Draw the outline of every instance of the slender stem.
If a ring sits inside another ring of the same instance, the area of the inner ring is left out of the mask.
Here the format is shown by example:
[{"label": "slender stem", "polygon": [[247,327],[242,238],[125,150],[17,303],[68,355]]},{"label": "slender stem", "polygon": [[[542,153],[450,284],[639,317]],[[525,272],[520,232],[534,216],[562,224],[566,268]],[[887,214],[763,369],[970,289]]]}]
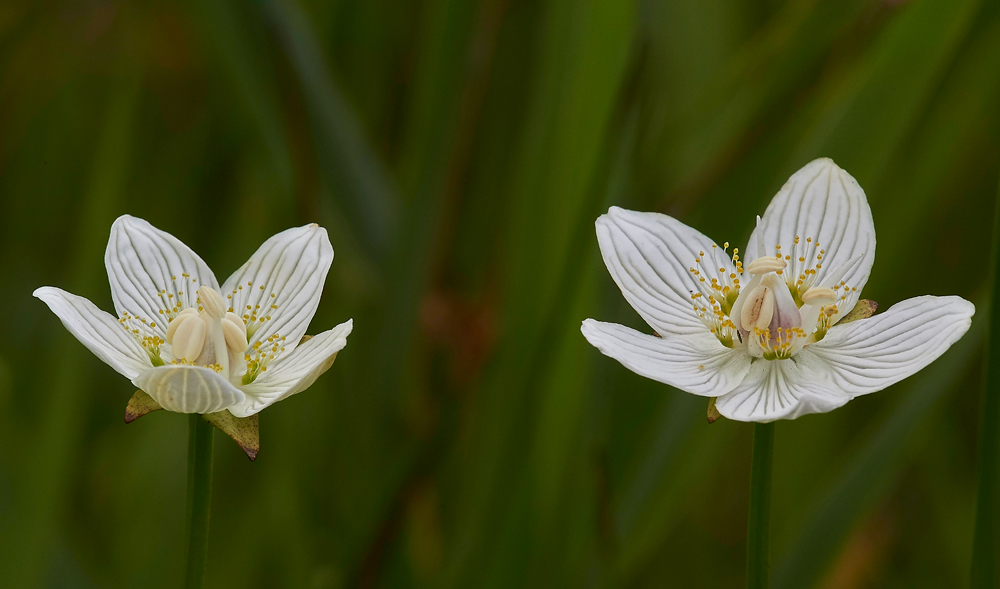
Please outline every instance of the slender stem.
[{"label": "slender stem", "polygon": [[752,589],[763,589],[769,586],[769,535],[771,486],[773,455],[774,423],[754,423],[747,537],[747,588]]},{"label": "slender stem", "polygon": [[211,495],[214,427],[200,415],[192,413],[189,417],[188,474],[187,497],[187,558],[185,578],[185,588],[190,589],[198,589],[203,588],[207,557]]},{"label": "slender stem", "polygon": [[976,516],[973,541],[973,552],[970,576],[970,586],[974,588],[993,588],[997,586],[997,567],[996,563],[999,546],[997,540],[997,508],[998,452],[1000,444],[1000,195],[998,193],[992,237],[992,261],[991,284],[992,291],[987,342],[985,375],[980,412],[977,466],[978,480]]}]

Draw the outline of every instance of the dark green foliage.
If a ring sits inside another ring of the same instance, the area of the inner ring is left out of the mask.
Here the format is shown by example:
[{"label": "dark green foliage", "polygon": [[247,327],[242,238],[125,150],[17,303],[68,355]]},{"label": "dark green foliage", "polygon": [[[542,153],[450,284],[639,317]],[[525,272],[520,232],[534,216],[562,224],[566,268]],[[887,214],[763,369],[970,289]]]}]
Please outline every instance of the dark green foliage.
[{"label": "dark green foliage", "polygon": [[[868,193],[880,242],[866,297],[885,307],[918,294],[956,294],[977,301],[986,283],[1000,146],[1000,9],[978,0],[666,0],[529,0],[76,2],[14,0],[0,5],[0,245],[4,252],[0,287],[0,585],[9,586],[178,587],[184,575],[185,417],[159,410],[125,427],[121,412],[135,389],[76,342],[30,291],[55,284],[112,309],[102,257],[111,222],[123,212],[141,216],[190,244],[224,278],[273,232],[310,221],[326,225],[337,253],[312,334],[354,317],[355,330],[333,368],[308,391],[260,413],[260,456],[252,463],[230,440],[216,444],[207,587],[729,587],[743,584],[751,426],[723,420],[707,425],[705,401],[638,377],[589,347],[578,329],[591,316],[647,329],[618,293],[600,259],[592,223],[610,204],[671,213],[718,240],[743,248],[754,219],[791,172],[817,156],[832,156]],[[828,414],[776,424],[770,548],[775,587],[956,587],[967,582],[973,523],[979,343],[985,331],[974,330],[926,373]]]}]

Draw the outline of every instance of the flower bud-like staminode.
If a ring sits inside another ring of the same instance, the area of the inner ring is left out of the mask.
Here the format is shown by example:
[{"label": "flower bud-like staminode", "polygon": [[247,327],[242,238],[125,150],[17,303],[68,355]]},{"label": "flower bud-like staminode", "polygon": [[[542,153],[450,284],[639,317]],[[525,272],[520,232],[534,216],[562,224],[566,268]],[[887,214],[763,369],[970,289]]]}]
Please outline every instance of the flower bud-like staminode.
[{"label": "flower bud-like staminode", "polygon": [[177,358],[192,362],[199,357],[205,345],[207,332],[207,325],[201,317],[191,314],[178,316],[174,321],[177,326],[172,336],[173,356]]},{"label": "flower bud-like staminode", "polygon": [[811,288],[801,295],[801,299],[804,304],[815,305],[813,304],[826,305],[831,304],[837,301],[838,297],[837,292],[829,288],[816,287]]},{"label": "flower bud-like staminode", "polygon": [[235,313],[231,312],[227,312],[224,319],[232,322],[240,329],[245,339],[247,338],[247,331],[246,326],[242,318],[241,318]]},{"label": "flower bud-like staminode", "polygon": [[221,322],[222,329],[227,346],[232,353],[239,355],[244,354],[248,347],[248,343],[244,325],[241,319],[233,313],[227,313],[226,317]]},{"label": "flower bud-like staminode", "polygon": [[770,324],[773,316],[774,308],[774,296],[769,288],[763,286],[759,286],[750,292],[746,301],[743,305],[740,314],[740,322],[744,330],[751,330],[755,327],[762,329],[766,329]]},{"label": "flower bud-like staminode", "polygon": [[172,344],[174,334],[179,326],[185,318],[192,316],[197,317],[199,312],[192,308],[186,308],[177,315],[169,324],[165,336],[165,340],[168,344]]},{"label": "flower bud-like staminode", "polygon": [[751,261],[746,267],[746,271],[753,275],[757,275],[784,270],[787,266],[787,261],[777,257],[764,256]]},{"label": "flower bud-like staminode", "polygon": [[202,286],[197,291],[202,306],[205,312],[211,317],[217,319],[221,319],[226,315],[228,306],[225,299],[216,291],[210,287],[206,286]]}]

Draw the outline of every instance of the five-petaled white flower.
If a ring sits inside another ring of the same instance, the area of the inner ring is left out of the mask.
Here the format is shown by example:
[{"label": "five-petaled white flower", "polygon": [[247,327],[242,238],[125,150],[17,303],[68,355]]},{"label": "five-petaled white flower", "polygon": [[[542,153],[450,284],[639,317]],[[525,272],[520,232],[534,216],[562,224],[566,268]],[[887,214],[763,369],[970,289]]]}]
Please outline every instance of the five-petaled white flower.
[{"label": "five-petaled white flower", "polygon": [[629,303],[658,335],[647,335],[623,326],[586,319],[581,330],[592,346],[639,374],[696,395],[715,397],[718,413],[733,420],[764,422],[829,411],[860,395],[876,392],[915,373],[940,356],[969,329],[975,309],[971,303],[957,296],[921,296],[898,303],[882,314],[838,324],[857,305],[873,264],[876,243],[872,215],[863,191],[854,178],[829,159],[816,159],[794,174],[773,199],[751,235],[744,259],[670,216],[612,208],[595,222],[600,248],[607,268]]},{"label": "five-petaled white flower", "polygon": [[318,306],[322,290],[334,253],[325,229],[314,224],[286,230],[268,239],[220,288],[215,276],[202,259],[178,239],[143,220],[125,214],[113,223],[105,258],[117,319],[86,299],[53,287],[41,287],[34,292],[87,348],[169,411],[205,414],[227,410],[238,418],[251,416],[270,405],[308,388],[333,362],[352,329],[352,320],[301,342]]}]

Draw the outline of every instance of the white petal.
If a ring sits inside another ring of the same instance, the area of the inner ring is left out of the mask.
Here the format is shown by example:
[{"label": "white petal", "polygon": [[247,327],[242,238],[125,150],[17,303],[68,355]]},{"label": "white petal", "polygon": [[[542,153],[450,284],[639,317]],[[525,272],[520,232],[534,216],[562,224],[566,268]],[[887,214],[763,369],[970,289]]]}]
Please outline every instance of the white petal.
[{"label": "white petal", "polygon": [[247,417],[256,413],[274,403],[305,390],[314,383],[316,379],[331,367],[338,352],[346,346],[348,336],[354,327],[352,319],[334,328],[315,336],[296,348],[293,352],[277,360],[251,384],[241,387],[247,396],[245,402],[229,408],[230,412],[237,417]]},{"label": "white petal", "polygon": [[[286,337],[286,347],[291,351],[305,333],[319,303],[326,277],[334,256],[334,252],[325,229],[314,224],[284,231],[273,236],[264,243],[239,270],[229,277],[223,286],[222,295],[231,297],[234,313],[247,320],[247,327],[253,332],[249,340],[249,345],[275,334]],[[272,317],[254,332],[253,323],[249,320],[254,311],[264,317]]]},{"label": "white petal", "polygon": [[827,365],[836,386],[852,396],[870,393],[883,389],[917,372],[939,357],[969,329],[975,309],[973,304],[957,296],[938,297],[922,296],[900,302],[881,314],[846,324],[833,326],[821,342],[807,346],[800,354],[811,353]]},{"label": "white petal", "polygon": [[828,412],[847,403],[852,398],[823,379],[825,367],[817,365],[813,357],[803,358],[804,354],[800,353],[791,359],[770,361],[759,359],[752,364],[744,381],[732,391],[716,400],[716,407],[723,416],[733,420],[753,422],[768,422],[780,419],[793,419],[807,414]]},{"label": "white petal", "polygon": [[613,278],[630,304],[657,333],[663,336],[704,333],[708,330],[695,313],[691,294],[703,292],[698,278],[689,270],[697,265],[695,259],[703,257],[705,261],[698,269],[710,284],[711,278],[720,278],[720,267],[727,275],[735,272],[732,262],[720,247],[713,249],[713,242],[701,233],[666,215],[631,211],[612,206],[608,213],[599,217],[596,226],[599,243],[604,261]]},{"label": "white petal", "polygon": [[720,396],[733,389],[743,380],[750,366],[750,358],[745,351],[726,348],[713,336],[706,332],[687,336],[674,336],[663,338],[647,335],[621,325],[586,319],[581,329],[588,341],[606,355],[617,360],[627,368],[638,374],[669,385],[689,393],[704,396]]},{"label": "white petal", "polygon": [[154,331],[164,339],[167,322],[159,312],[173,307],[179,297],[185,307],[195,306],[197,288],[203,285],[218,289],[216,278],[204,261],[187,246],[173,236],[154,227],[145,220],[123,214],[112,225],[105,261],[115,308],[120,316],[124,311],[157,324]]},{"label": "white petal", "polygon": [[221,411],[235,404],[244,402],[246,395],[213,370],[205,367],[185,365],[169,365],[148,369],[133,380],[134,384],[152,397],[165,409],[181,413],[192,413],[205,414]]},{"label": "white petal", "polygon": [[[853,177],[829,159],[823,158],[809,163],[792,176],[769,204],[760,223],[751,236],[746,252],[745,265],[758,257],[760,245],[769,256],[776,252],[776,245],[781,245],[782,254],[795,255],[792,249],[796,235],[800,237],[799,252],[805,254],[807,267],[815,267],[815,252],[805,252],[807,237],[818,243],[825,252],[813,285],[834,286],[825,283],[825,278],[848,263],[850,268],[841,278],[850,287],[856,288],[845,303],[838,305],[845,314],[853,307],[868,279],[875,255],[875,232],[871,212],[864,192]],[[785,273],[792,273],[791,266]]]},{"label": "white petal", "polygon": [[100,309],[89,300],[54,287],[43,287],[35,290],[33,295],[46,303],[52,312],[56,314],[64,326],[93,353],[118,372],[131,380],[137,375],[152,365],[150,358],[141,346],[112,315]]}]

